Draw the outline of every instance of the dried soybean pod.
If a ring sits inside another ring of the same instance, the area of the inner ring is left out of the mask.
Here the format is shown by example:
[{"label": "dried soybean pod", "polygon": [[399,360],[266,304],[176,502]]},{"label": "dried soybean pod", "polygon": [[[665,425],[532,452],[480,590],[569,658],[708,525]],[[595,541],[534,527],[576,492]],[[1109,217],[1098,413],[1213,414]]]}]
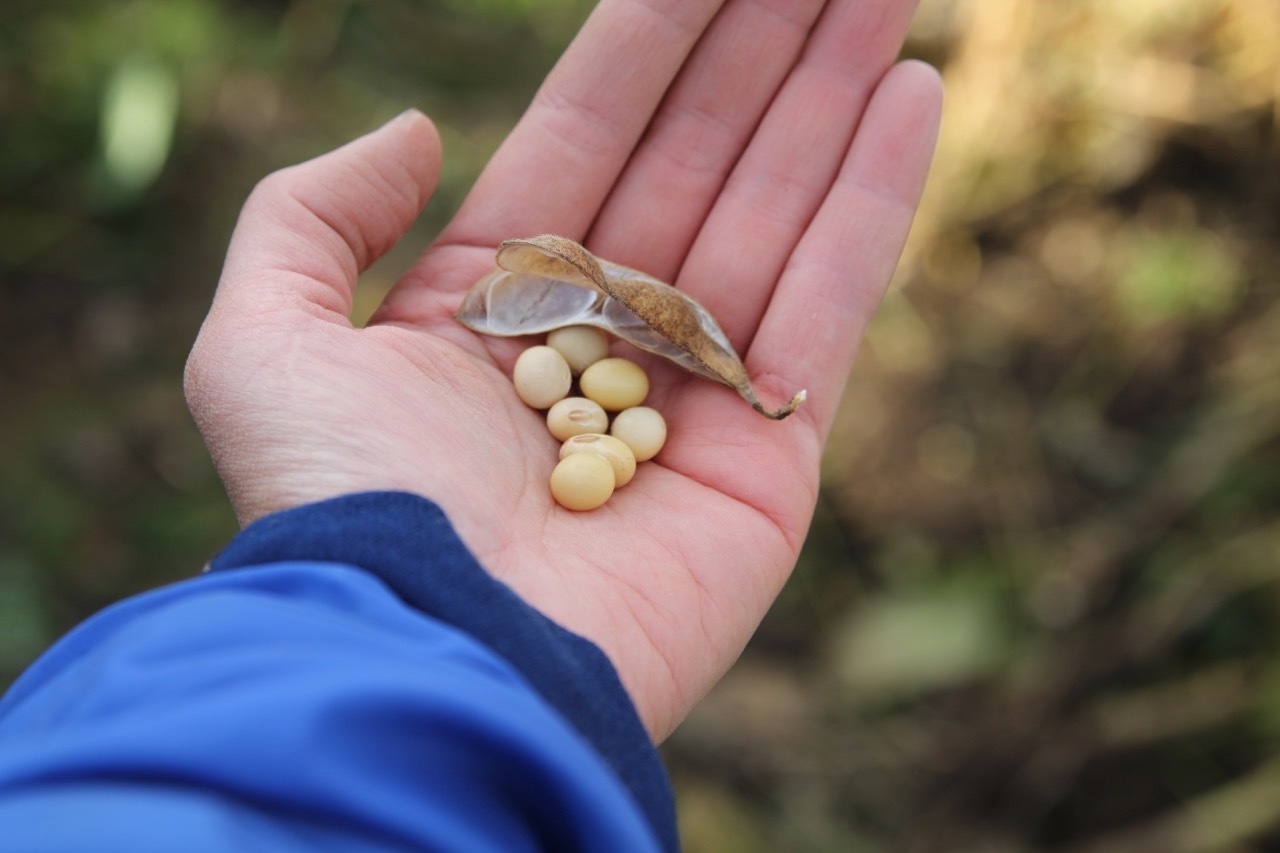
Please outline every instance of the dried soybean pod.
[{"label": "dried soybean pod", "polygon": [[498,266],[505,270],[564,281],[590,290],[597,289],[608,293],[598,285],[603,276],[598,260],[581,245],[567,238],[555,235],[545,234],[527,240],[517,239],[504,241],[498,248],[496,259]]},{"label": "dried soybean pod", "polygon": [[607,326],[604,309],[609,297],[601,292],[556,279],[535,277],[499,269],[489,274],[472,286],[455,316],[465,326],[478,333],[495,336],[518,336],[548,333],[567,326],[582,325]]},{"label": "dried soybean pod", "polygon": [[[663,356],[689,370],[733,388],[759,413],[772,419],[784,419],[804,401],[805,391],[800,391],[785,405],[777,409],[766,409],[755,394],[744,366],[721,329],[706,309],[694,300],[669,285],[643,273],[598,260],[579,244],[557,235],[541,235],[533,238],[505,241],[499,249],[498,264],[508,271],[555,278],[586,288],[593,285],[641,321],[658,339],[640,335],[645,344],[632,339],[624,328],[606,327],[623,339]],[[607,303],[599,306],[602,317],[607,316]]]}]

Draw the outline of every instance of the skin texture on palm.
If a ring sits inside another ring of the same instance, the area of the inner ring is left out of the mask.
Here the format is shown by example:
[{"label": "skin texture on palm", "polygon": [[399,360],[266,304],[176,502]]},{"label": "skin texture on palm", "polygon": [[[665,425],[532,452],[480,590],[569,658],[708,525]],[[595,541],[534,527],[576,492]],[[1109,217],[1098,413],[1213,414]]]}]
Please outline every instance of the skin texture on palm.
[{"label": "skin texture on palm", "polygon": [[[393,290],[366,328],[354,329],[348,320],[358,274],[399,239],[430,197],[440,168],[440,144],[430,120],[413,111],[330,155],[270,175],[255,189],[240,216],[212,308],[187,365],[188,400],[242,524],[277,510],[353,491],[403,488],[438,502],[483,566],[550,617],[601,646],[613,660],[654,740],[663,739],[734,661],[794,566],[814,509],[822,448],[864,328],[889,281],[919,197],[937,130],[941,88],[933,70],[914,62],[894,64],[914,3],[889,0],[819,2],[604,0],[597,7],[447,228]],[[808,387],[810,400],[786,422],[766,421],[729,390],[643,356],[653,387],[649,402],[666,415],[671,433],[665,450],[603,508],[583,515],[556,507],[546,486],[556,443],[511,388],[510,369],[524,342],[476,336],[452,318],[467,288],[490,269],[500,240],[548,232],[565,234],[602,256],[668,280],[706,305],[721,322],[768,406]]]}]

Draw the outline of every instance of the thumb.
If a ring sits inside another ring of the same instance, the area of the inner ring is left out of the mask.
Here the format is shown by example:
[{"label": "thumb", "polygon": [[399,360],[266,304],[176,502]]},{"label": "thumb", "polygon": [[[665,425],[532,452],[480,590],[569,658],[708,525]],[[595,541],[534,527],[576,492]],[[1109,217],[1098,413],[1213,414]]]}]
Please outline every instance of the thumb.
[{"label": "thumb", "polygon": [[358,275],[393,246],[419,214],[434,191],[439,175],[441,156],[440,141],[433,123],[422,113],[411,109],[382,127],[330,153],[268,175],[255,188],[243,207],[232,238],[214,302],[214,313],[315,306],[347,320]]}]

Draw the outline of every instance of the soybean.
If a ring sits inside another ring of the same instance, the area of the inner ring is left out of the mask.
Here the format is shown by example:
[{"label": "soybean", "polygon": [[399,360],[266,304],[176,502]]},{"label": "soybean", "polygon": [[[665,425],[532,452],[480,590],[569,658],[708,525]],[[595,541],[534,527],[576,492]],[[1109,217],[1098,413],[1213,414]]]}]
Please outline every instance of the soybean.
[{"label": "soybean", "polygon": [[638,406],[624,410],[616,415],[610,428],[610,434],[625,443],[633,452],[638,463],[654,458],[662,448],[668,435],[664,417],[652,407]]},{"label": "soybean", "polygon": [[562,442],[576,435],[587,433],[604,433],[608,426],[608,417],[603,408],[596,403],[584,397],[566,397],[552,405],[547,413],[546,420],[548,429],[555,438]]},{"label": "soybean", "polygon": [[590,366],[580,375],[579,384],[583,395],[596,402],[608,411],[619,411],[639,405],[643,402],[649,392],[649,380],[643,369],[635,363],[626,358],[604,358]]},{"label": "soybean", "polygon": [[550,486],[553,497],[561,505],[570,510],[583,511],[594,509],[604,504],[614,492],[615,480],[612,466],[603,457],[587,453],[574,453],[562,459],[551,473]]},{"label": "soybean", "polygon": [[[653,458],[661,449],[668,435],[664,419],[655,409],[640,405],[648,395],[649,381],[642,367],[628,359],[600,357],[607,353],[608,341],[600,331],[589,327],[563,328],[549,336],[547,345],[529,347],[516,359],[512,379],[518,396],[530,407],[546,410],[546,426],[553,437],[562,442],[558,463],[551,473],[550,490],[557,503],[575,512],[598,508],[635,476],[638,462]],[[569,396],[577,372],[581,396]],[[609,412],[616,412],[611,426]]]},{"label": "soybean", "polygon": [[608,462],[614,474],[615,487],[620,488],[630,482],[636,471],[636,457],[627,445],[615,437],[602,434],[584,434],[571,437],[565,441],[560,450],[560,459],[564,460],[572,455],[582,454],[598,456]]},{"label": "soybean", "polygon": [[533,346],[521,353],[513,368],[513,383],[518,396],[529,406],[536,409],[546,409],[568,395],[572,382],[571,372],[568,364],[560,353],[548,346]]},{"label": "soybean", "polygon": [[567,362],[575,376],[580,374],[589,366],[607,356],[609,344],[607,336],[601,330],[588,326],[570,326],[551,331],[547,337],[547,345],[560,352]]}]

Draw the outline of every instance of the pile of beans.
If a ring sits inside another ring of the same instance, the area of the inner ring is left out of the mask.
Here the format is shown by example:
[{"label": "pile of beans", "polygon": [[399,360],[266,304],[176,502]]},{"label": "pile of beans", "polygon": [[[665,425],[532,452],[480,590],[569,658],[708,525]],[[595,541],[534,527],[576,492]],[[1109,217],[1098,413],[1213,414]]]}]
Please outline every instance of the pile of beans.
[{"label": "pile of beans", "polygon": [[[518,396],[530,407],[546,411],[547,430],[562,443],[559,462],[551,473],[550,486],[554,499],[566,509],[582,511],[599,507],[634,476],[637,464],[655,457],[665,442],[667,430],[661,413],[642,405],[649,391],[649,379],[641,367],[628,359],[608,357],[609,339],[601,330],[580,325],[557,330],[548,334],[546,345],[533,346],[520,354],[513,369],[513,382]],[[576,376],[579,395],[569,396]]]}]

